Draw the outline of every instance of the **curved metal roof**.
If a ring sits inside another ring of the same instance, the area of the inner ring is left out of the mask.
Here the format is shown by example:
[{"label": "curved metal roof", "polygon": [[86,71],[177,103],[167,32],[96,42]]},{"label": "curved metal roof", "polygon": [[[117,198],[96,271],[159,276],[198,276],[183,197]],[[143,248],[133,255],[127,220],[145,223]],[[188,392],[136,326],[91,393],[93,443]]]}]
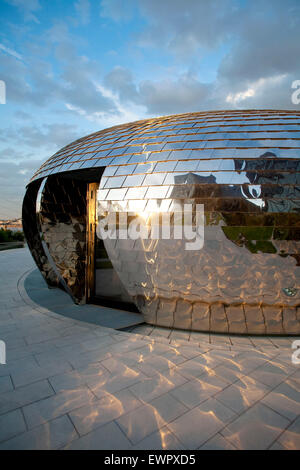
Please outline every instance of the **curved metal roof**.
[{"label": "curved metal roof", "polygon": [[[147,177],[148,173],[199,171],[211,170],[209,160],[224,160],[223,167],[215,161],[214,170],[226,171],[226,158],[234,158],[251,159],[260,157],[263,153],[270,152],[275,157],[290,159],[300,157],[300,111],[262,110],[234,110],[230,111],[215,111],[183,114],[149,119],[117,126],[97,132],[77,140],[61,149],[46,161],[33,176],[31,181],[53,174],[88,168],[107,167],[100,186],[121,187],[128,177],[128,186],[133,186],[133,180],[129,185],[131,175],[138,174]],[[162,176],[158,179],[163,184]]]}]

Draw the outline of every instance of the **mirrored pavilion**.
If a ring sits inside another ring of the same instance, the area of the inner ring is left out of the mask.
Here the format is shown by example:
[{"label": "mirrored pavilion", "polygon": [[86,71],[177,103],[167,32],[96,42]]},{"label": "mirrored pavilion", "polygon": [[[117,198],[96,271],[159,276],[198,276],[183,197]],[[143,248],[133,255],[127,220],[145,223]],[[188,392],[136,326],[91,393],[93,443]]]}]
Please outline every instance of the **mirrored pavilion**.
[{"label": "mirrored pavilion", "polygon": [[[23,203],[23,225],[29,249],[48,286],[64,288],[76,303],[97,303],[141,312],[146,323],[174,328],[235,334],[300,334],[300,210],[300,112],[269,110],[235,110],[192,113],[149,119],[105,129],[71,143],[47,160],[37,171],[28,185]],[[171,222],[170,237],[157,236],[148,239],[116,237],[98,238],[97,227],[109,214],[115,214],[119,233],[123,214],[128,215],[127,223],[142,219],[146,226],[155,217],[160,235],[166,220]],[[173,237],[177,219],[183,216],[185,205],[191,206],[191,224],[195,226],[195,207],[203,207],[204,240],[200,249],[186,250],[186,239]]]}]

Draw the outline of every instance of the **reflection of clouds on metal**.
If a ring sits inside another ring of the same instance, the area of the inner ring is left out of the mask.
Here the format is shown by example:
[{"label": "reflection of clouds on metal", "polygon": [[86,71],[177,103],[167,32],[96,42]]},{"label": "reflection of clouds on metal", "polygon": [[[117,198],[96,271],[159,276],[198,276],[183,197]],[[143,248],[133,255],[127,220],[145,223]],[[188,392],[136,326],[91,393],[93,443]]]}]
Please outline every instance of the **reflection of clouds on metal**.
[{"label": "reflection of clouds on metal", "polygon": [[[106,211],[110,203],[119,214],[133,212],[146,221],[158,214],[160,228],[165,227],[166,221],[162,215],[171,213],[171,236],[169,240],[160,237],[156,240],[105,239],[104,244],[115,270],[129,294],[149,323],[186,329],[238,333],[300,333],[300,315],[297,307],[300,302],[299,276],[300,272],[300,217],[299,213],[300,163],[300,113],[292,111],[218,111],[173,116],[142,121],[107,129],[81,139],[60,150],[37,171],[28,188],[44,177],[46,181],[44,192],[49,200],[41,199],[43,216],[41,226],[51,254],[76,299],[82,300],[84,279],[85,216],[83,208],[84,182],[93,181],[97,171],[99,180],[98,202]],[[187,251],[185,247],[186,240],[173,237],[184,204],[203,204],[205,213],[205,240],[203,250]],[[68,238],[57,243],[60,227],[67,227]],[[63,257],[61,246],[69,248]],[[54,198],[49,199],[50,187]],[[68,210],[73,214],[68,221]],[[62,207],[68,197],[67,206]]]}]

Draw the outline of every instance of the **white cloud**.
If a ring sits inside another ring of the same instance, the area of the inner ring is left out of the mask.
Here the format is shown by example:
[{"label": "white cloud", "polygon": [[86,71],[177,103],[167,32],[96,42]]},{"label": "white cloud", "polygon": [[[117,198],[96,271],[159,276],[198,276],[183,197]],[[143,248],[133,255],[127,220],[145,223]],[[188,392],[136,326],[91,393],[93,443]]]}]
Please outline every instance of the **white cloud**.
[{"label": "white cloud", "polygon": [[262,78],[254,82],[247,88],[243,91],[232,93],[227,94],[225,101],[231,105],[237,106],[242,102],[251,98],[255,97],[259,94],[261,94],[269,88],[279,84],[287,78],[287,74],[283,74],[274,77]]},{"label": "white cloud", "polygon": [[38,24],[40,23],[38,19],[33,12],[39,11],[41,7],[39,1],[40,0],[5,0],[6,2],[7,3],[18,8],[23,14],[24,16],[24,20],[27,22],[34,22]]},{"label": "white cloud", "polygon": [[82,108],[66,103],[67,110],[68,109],[75,112],[79,115],[86,118],[89,121],[95,123],[102,128],[110,127],[116,125],[133,121],[139,120],[146,116],[146,108],[132,103],[127,103],[123,105],[120,100],[118,94],[101,84],[97,84],[96,89],[100,92],[102,96],[110,100],[113,104],[114,112],[104,111],[89,112]]},{"label": "white cloud", "polygon": [[89,0],[79,0],[75,2],[74,6],[77,13],[79,19],[82,24],[86,25],[89,23],[90,19],[90,5]]},{"label": "white cloud", "polygon": [[8,54],[18,59],[19,60],[23,60],[22,56],[18,53],[12,49],[7,47],[0,43],[0,49],[2,50]]},{"label": "white cloud", "polygon": [[136,9],[146,20],[146,25],[137,38],[139,44],[145,46],[163,48],[183,58],[199,51],[199,48],[211,48],[220,43],[232,35],[241,15],[237,8],[240,3],[236,0],[213,0],[209,1],[203,0],[140,0],[136,1],[128,0],[102,0],[101,5],[101,16],[110,18],[117,22],[131,20]]}]

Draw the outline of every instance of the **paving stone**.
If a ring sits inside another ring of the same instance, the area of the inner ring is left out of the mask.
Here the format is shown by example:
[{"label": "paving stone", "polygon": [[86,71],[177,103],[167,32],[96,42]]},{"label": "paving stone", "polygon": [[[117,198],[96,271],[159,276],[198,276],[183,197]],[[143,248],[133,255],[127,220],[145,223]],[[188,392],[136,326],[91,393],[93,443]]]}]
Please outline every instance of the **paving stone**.
[{"label": "paving stone", "polygon": [[99,349],[99,347],[107,346],[115,343],[114,339],[109,335],[106,335],[102,337],[96,337],[96,338],[85,341],[81,341],[81,346],[87,351],[91,351],[97,349]]},{"label": "paving stone", "polygon": [[[171,370],[172,368],[176,368],[178,371],[177,365],[173,361],[155,354],[150,357],[141,358],[137,365],[138,369],[142,371],[146,375],[150,376],[150,377],[154,375],[158,372],[162,372]],[[182,359],[185,360],[185,358]]]},{"label": "paving stone", "polygon": [[172,396],[189,408],[193,408],[210,397],[214,395],[226,387],[226,384],[221,380],[213,376],[207,375],[206,374],[201,376],[197,379],[190,381],[174,389],[170,392]]},{"label": "paving stone", "polygon": [[125,340],[121,339],[123,340],[119,342],[108,346],[109,350],[112,354],[119,353],[125,353],[129,351],[133,351],[145,346],[145,344],[148,344],[148,342],[143,340],[144,341],[140,341],[132,340],[134,341]]},{"label": "paving stone", "polygon": [[283,365],[279,363],[275,360],[276,361],[268,362],[258,368],[250,374],[250,377],[266,385],[274,387],[284,381],[289,375],[293,373],[294,370],[292,366]]},{"label": "paving stone", "polygon": [[212,451],[217,450],[235,450],[237,449],[220,434],[218,433],[210,439],[202,446],[201,445],[200,450],[208,450]]},{"label": "paving stone", "polygon": [[255,405],[240,416],[236,420],[221,431],[221,434],[238,449],[249,450],[263,450],[268,448],[272,443],[283,431],[289,424],[288,420],[260,403]]},{"label": "paving stone", "polygon": [[215,398],[234,411],[240,413],[244,411],[255,403],[263,398],[263,396],[267,394],[269,390],[267,386],[256,382],[252,379],[248,377],[244,376],[242,379],[236,382],[215,395]]},{"label": "paving stone", "polygon": [[112,422],[102,426],[80,438],[71,442],[70,444],[65,447],[65,449],[74,450],[127,450],[132,448],[132,445],[115,422]]},{"label": "paving stone", "polygon": [[31,430],[21,434],[0,444],[0,450],[50,450],[57,449],[66,445],[71,441],[79,437],[70,419],[65,415],[48,422],[42,425],[38,426]]},{"label": "paving stone", "polygon": [[75,390],[69,390],[57,394],[24,407],[23,410],[26,422],[29,429],[33,427],[46,422],[69,412],[86,404],[94,403],[96,400],[95,396],[85,387],[82,387]]},{"label": "paving stone", "polygon": [[144,353],[148,355],[160,355],[176,364],[183,362],[189,358],[185,357],[182,353],[181,355],[180,351],[175,348],[174,348],[167,344],[165,344],[154,342],[156,343],[148,344],[143,348]]},{"label": "paving stone", "polygon": [[91,364],[100,362],[107,358],[111,357],[112,355],[110,351],[112,347],[106,346],[108,347],[100,347],[99,349],[87,352],[79,355],[80,356],[69,358],[69,362],[73,368],[77,369],[83,367],[88,366]]},{"label": "paving stone", "polygon": [[283,383],[278,386],[262,399],[262,403],[263,403],[279,413],[285,417],[291,420],[295,419],[300,413],[300,391],[299,384],[291,379]]},{"label": "paving stone", "polygon": [[[231,340],[229,334],[227,335],[216,335],[212,333],[210,333],[210,342],[212,345],[216,345],[218,344],[223,346],[227,345],[230,346],[232,345]],[[223,326],[223,328],[222,332],[226,326],[225,320],[224,322],[216,322],[216,331],[218,327],[218,326],[222,328]],[[223,307],[221,307],[220,311],[221,313],[223,309],[224,311]],[[217,323],[219,323],[219,324],[217,327]]]},{"label": "paving stone", "polygon": [[161,428],[157,431],[148,436],[133,447],[134,450],[184,450],[183,446],[168,428],[167,426]]},{"label": "paving stone", "polygon": [[192,359],[205,353],[208,351],[208,348],[203,347],[205,348],[195,347],[195,345],[190,343],[189,344],[188,346],[184,345],[179,346],[177,349],[180,353],[188,359]]},{"label": "paving stone", "polygon": [[0,365],[0,376],[4,376],[9,375],[13,376],[14,373],[17,373],[21,371],[26,370],[37,367],[37,363],[33,355],[28,356],[18,359],[16,359],[12,360],[6,353],[6,364],[4,365]]},{"label": "paving stone", "polygon": [[[18,333],[17,334],[16,329],[14,333],[12,333],[13,337],[8,337],[8,335],[1,335],[1,339],[5,341],[6,345],[7,354],[8,360],[11,356],[11,353],[14,349],[22,347],[25,347],[27,343],[23,337],[17,337]],[[22,335],[21,331],[19,335]]]},{"label": "paving stone", "polygon": [[276,442],[280,445],[286,450],[298,450],[299,452],[300,446],[300,415],[284,432],[279,438]]},{"label": "paving stone", "polygon": [[185,449],[197,449],[226,425],[227,422],[233,419],[235,413],[220,403],[213,399],[206,400],[206,402],[184,414],[168,425],[168,427],[171,431],[183,444]]},{"label": "paving stone", "polygon": [[4,441],[25,431],[26,427],[22,412],[19,410],[15,410],[0,416],[0,442]]},{"label": "paving stone", "polygon": [[122,373],[118,374],[112,374],[108,377],[102,379],[89,382],[89,387],[93,392],[96,396],[100,398],[108,393],[113,394],[121,390],[132,386],[144,380],[145,375],[138,370],[136,371],[131,368],[126,368]]},{"label": "paving stone", "polygon": [[[285,449],[283,445],[281,445],[277,440],[271,447],[270,446],[268,450],[274,450],[283,451],[288,449]],[[297,451],[299,448],[298,446],[298,448]]]},{"label": "paving stone", "polygon": [[107,393],[107,395],[92,404],[81,407],[69,413],[71,419],[80,435],[86,434],[94,429],[115,419],[134,409],[138,412],[142,404],[129,390],[123,390],[114,394]]},{"label": "paving stone", "polygon": [[148,404],[146,404],[136,410],[134,410],[121,417],[116,420],[118,424],[128,438],[134,445],[155,431],[163,427],[166,423],[159,413],[156,408]]},{"label": "paving stone", "polygon": [[[130,351],[119,354],[115,354],[112,356],[114,360],[118,362],[118,363],[122,363],[125,366],[138,368],[137,367],[142,358],[140,353],[139,350],[133,350],[135,351]],[[104,360],[100,363],[103,365]]]},{"label": "paving stone", "polygon": [[9,391],[13,390],[13,385],[10,376],[3,376],[1,377],[0,378],[0,396],[1,398],[1,394],[5,392],[9,392]]},{"label": "paving stone", "polygon": [[43,367],[38,366],[38,365],[26,368],[20,366],[14,369],[11,374],[13,382],[17,388],[18,387],[32,383],[41,380],[51,377],[62,372],[66,372],[72,368],[70,364],[66,361],[57,361],[54,365],[53,363]]},{"label": "paving stone", "polygon": [[[294,372],[299,368],[299,365],[293,364],[292,361],[292,349],[291,347],[287,350],[286,350],[283,348],[279,350],[281,352],[277,355],[276,356],[276,362],[277,366],[283,365],[281,366],[287,366],[292,367]],[[298,340],[300,339],[298,338],[297,338]]]},{"label": "paving stone", "polygon": [[105,384],[107,380],[111,374],[104,368],[99,364],[93,364],[84,368],[80,368],[76,370],[72,370],[64,373],[53,376],[48,379],[56,394],[65,390],[72,390],[77,388],[83,385],[91,384],[98,385]]},{"label": "paving stone", "polygon": [[222,363],[224,359],[223,359],[219,357],[214,357],[212,356],[210,350],[209,352],[202,354],[194,358],[194,361],[198,362],[198,363],[207,368],[212,368],[216,367]]},{"label": "paving stone", "polygon": [[239,370],[236,370],[227,366],[220,365],[215,368],[216,369],[212,369],[211,373],[215,375],[217,377],[225,381],[226,383],[231,384],[237,381],[242,378],[245,374]]},{"label": "paving stone", "polygon": [[24,337],[25,342],[30,345],[30,344],[41,343],[45,341],[60,337],[60,333],[57,331],[46,331],[42,330],[34,333]]},{"label": "paving stone", "polygon": [[94,339],[95,337],[94,333],[87,333],[83,335],[81,334],[77,334],[70,336],[65,336],[57,338],[48,342],[49,343],[54,345],[59,351],[62,347],[63,348],[66,346],[74,345],[75,346],[79,344],[87,338],[88,340],[91,339],[91,334]]},{"label": "paving stone", "polygon": [[159,397],[150,402],[149,405],[151,405],[166,423],[168,423],[188,411],[188,408],[175,398],[173,397],[171,393],[167,393]]},{"label": "paving stone", "polygon": [[187,381],[181,375],[173,371],[173,368],[171,371],[165,372],[162,374],[158,373],[152,377],[146,378],[141,380],[130,388],[134,395],[141,400],[145,402],[149,402],[160,396]]},{"label": "paving stone", "polygon": [[206,372],[206,368],[205,366],[201,364],[193,358],[193,359],[188,360],[180,364],[176,367],[176,371],[181,374],[181,375],[187,379],[191,380],[197,377],[199,377]]},{"label": "paving stone", "polygon": [[32,384],[17,388],[8,392],[2,393],[0,396],[0,414],[6,413],[10,411],[51,396],[55,393],[47,380],[43,380]]},{"label": "paving stone", "polygon": [[[254,354],[253,356],[249,354],[248,353],[245,357],[245,353],[242,353],[236,357],[233,362],[235,362],[238,366],[240,371],[248,375],[260,367],[264,367],[268,364],[269,358],[264,354],[258,355],[258,356]],[[228,360],[226,364],[228,367]]]}]

